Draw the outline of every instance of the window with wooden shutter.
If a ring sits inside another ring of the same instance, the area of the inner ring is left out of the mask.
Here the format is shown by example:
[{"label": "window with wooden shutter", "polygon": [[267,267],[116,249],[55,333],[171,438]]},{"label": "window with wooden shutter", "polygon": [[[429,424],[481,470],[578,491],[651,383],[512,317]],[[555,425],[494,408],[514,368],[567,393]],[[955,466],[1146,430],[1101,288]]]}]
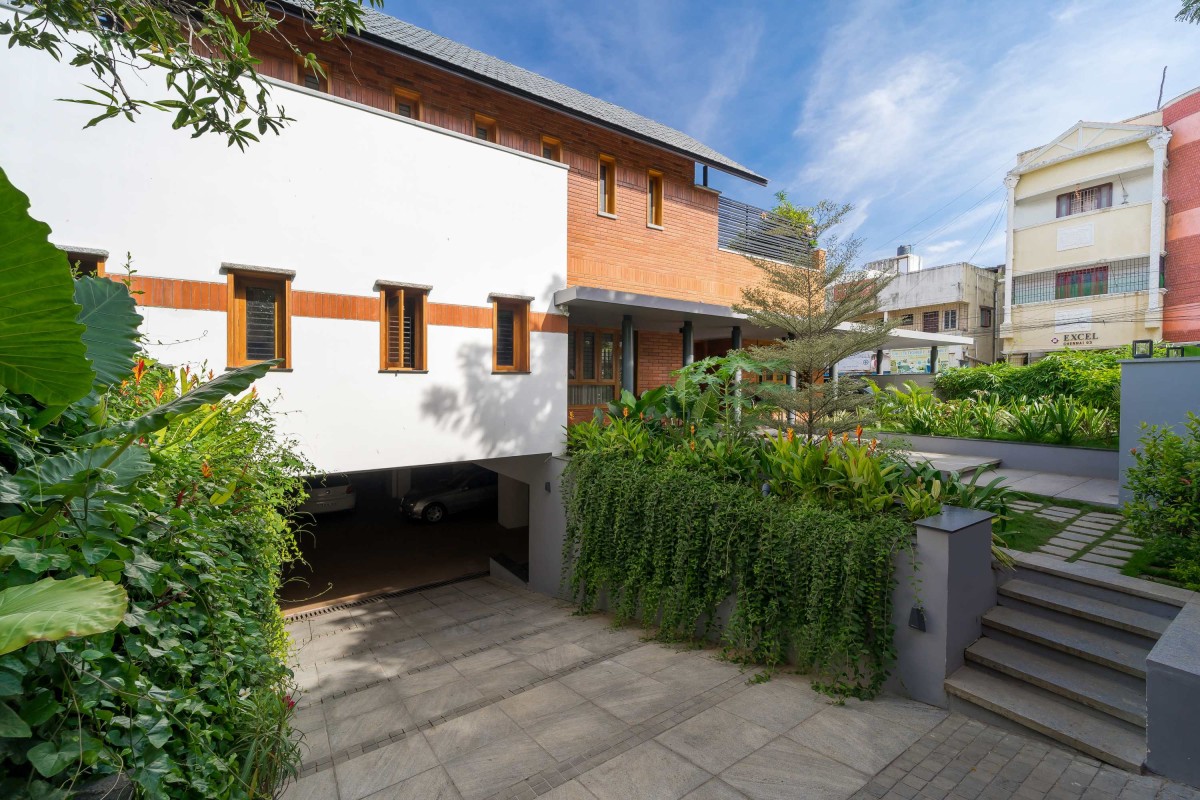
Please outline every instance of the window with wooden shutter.
[{"label": "window with wooden shutter", "polygon": [[421,103],[419,94],[409,90],[397,88],[394,92],[394,111],[397,115],[412,119],[421,120]]},{"label": "window with wooden shutter", "polygon": [[529,360],[529,302],[525,300],[501,299],[493,299],[493,371],[498,372],[526,372],[530,371]]},{"label": "window with wooden shutter", "polygon": [[542,148],[542,157],[546,159],[561,163],[563,161],[562,150],[562,146],[560,140],[547,136],[543,136],[541,140]]},{"label": "window with wooden shutter", "polygon": [[426,316],[428,288],[416,286],[383,286],[380,291],[381,299],[381,336],[380,340],[381,360],[380,370],[388,371],[427,371]]},{"label": "window with wooden shutter", "polygon": [[616,215],[616,160],[609,156],[601,155],[598,160],[598,213],[608,215]]},{"label": "window with wooden shutter", "polygon": [[498,130],[496,121],[492,118],[480,115],[476,115],[474,122],[474,136],[479,139],[494,143],[498,143]]},{"label": "window with wooden shutter", "polygon": [[296,83],[314,91],[329,92],[328,80],[329,70],[327,65],[322,62],[317,62],[317,67],[307,66],[303,59],[296,59]]},{"label": "window with wooden shutter", "polygon": [[928,332],[935,333],[939,331],[939,313],[935,311],[923,313],[922,326],[922,332]]},{"label": "window with wooden shutter", "polygon": [[291,273],[272,273],[238,269],[227,271],[229,294],[227,309],[228,366],[241,366],[274,359],[282,359],[281,368],[290,368],[290,301]]},{"label": "window with wooden shutter", "polygon": [[663,173],[651,169],[647,174],[647,226],[654,228],[661,228],[663,224]]},{"label": "window with wooden shutter", "polygon": [[990,328],[992,325],[993,309],[990,307],[980,307],[980,328]]}]

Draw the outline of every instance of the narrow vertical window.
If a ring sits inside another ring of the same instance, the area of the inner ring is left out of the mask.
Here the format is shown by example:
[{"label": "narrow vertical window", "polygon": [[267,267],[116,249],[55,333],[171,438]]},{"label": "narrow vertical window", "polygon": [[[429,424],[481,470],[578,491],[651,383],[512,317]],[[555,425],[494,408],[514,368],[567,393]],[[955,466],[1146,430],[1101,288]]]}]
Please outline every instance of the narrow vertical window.
[{"label": "narrow vertical window", "polygon": [[476,115],[474,122],[474,134],[476,138],[494,143],[498,143],[497,125],[495,120],[489,117],[480,115]]},{"label": "narrow vertical window", "polygon": [[318,61],[314,66],[306,64],[303,59],[297,59],[296,66],[297,78],[296,82],[311,90],[323,92],[328,92],[328,80],[329,70],[327,65]]},{"label": "narrow vertical window", "polygon": [[647,225],[656,228],[661,228],[663,223],[663,176],[661,172],[650,170],[647,174]]},{"label": "narrow vertical window", "polygon": [[586,380],[593,380],[596,376],[596,333],[589,331],[582,334],[582,377]]},{"label": "narrow vertical window", "polygon": [[615,359],[614,336],[612,333],[601,333],[600,338],[599,361],[599,371],[601,380],[613,380]]},{"label": "narrow vertical window", "polygon": [[240,366],[281,358],[283,368],[290,368],[290,301],[291,273],[257,273],[249,271],[228,270],[229,299],[227,315],[228,356],[229,366]]},{"label": "narrow vertical window", "polygon": [[529,360],[529,301],[524,299],[501,298],[493,295],[493,370],[497,372],[526,372],[530,371]]},{"label": "narrow vertical window", "polygon": [[429,286],[385,284],[381,281],[377,285],[380,291],[381,305],[381,325],[380,342],[381,360],[380,369],[387,371],[423,371],[427,369],[426,312]]},{"label": "narrow vertical window", "polygon": [[394,111],[397,115],[412,119],[421,120],[421,108],[420,95],[412,91],[396,88],[394,95]]},{"label": "narrow vertical window", "polygon": [[992,324],[993,309],[990,307],[980,307],[980,328],[990,328]]},{"label": "narrow vertical window", "polygon": [[541,140],[542,150],[542,157],[546,159],[558,162],[562,162],[562,148],[561,143],[558,139],[551,137],[543,136]]},{"label": "narrow vertical window", "polygon": [[601,214],[616,215],[616,161],[611,157],[601,155],[598,162],[598,210]]}]

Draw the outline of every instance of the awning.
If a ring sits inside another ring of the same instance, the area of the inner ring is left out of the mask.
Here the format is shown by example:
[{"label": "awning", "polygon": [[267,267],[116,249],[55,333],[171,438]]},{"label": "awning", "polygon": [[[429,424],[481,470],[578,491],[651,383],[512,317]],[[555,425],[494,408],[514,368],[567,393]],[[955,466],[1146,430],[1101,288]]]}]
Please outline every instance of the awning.
[{"label": "awning", "polygon": [[[554,304],[567,314],[571,323],[587,326],[619,327],[624,316],[632,317],[635,329],[668,332],[677,332],[684,321],[692,321],[695,340],[730,338],[732,326],[740,326],[746,339],[772,339],[783,335],[780,329],[766,328],[750,323],[745,315],[736,312],[728,306],[591,287],[573,286],[554,292]],[[973,344],[972,337],[907,330],[890,331],[886,349],[942,347]],[[841,329],[851,330],[854,323],[842,323]]]}]

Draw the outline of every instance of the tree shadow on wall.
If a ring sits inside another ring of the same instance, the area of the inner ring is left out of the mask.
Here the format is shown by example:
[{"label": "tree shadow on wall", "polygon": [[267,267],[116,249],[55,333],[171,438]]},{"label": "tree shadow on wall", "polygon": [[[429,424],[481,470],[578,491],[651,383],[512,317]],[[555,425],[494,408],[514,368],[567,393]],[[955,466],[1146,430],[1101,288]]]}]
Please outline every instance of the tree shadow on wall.
[{"label": "tree shadow on wall", "polygon": [[431,422],[440,430],[459,436],[463,442],[475,445],[464,448],[461,458],[495,457],[556,451],[563,437],[562,429],[566,421],[566,368],[555,369],[565,361],[565,354],[549,346],[546,340],[565,338],[533,334],[530,345],[531,374],[492,374],[491,369],[491,347],[480,342],[461,345],[456,355],[458,374],[464,377],[460,388],[439,384],[426,389],[421,401],[422,418]]}]

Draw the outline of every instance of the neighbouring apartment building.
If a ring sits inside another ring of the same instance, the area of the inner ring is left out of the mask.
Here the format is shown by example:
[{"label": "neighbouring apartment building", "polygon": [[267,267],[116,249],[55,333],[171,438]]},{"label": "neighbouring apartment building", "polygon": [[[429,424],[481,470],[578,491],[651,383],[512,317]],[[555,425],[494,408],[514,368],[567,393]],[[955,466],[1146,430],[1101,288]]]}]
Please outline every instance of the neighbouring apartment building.
[{"label": "neighbouring apartment building", "polygon": [[1200,303],[1200,193],[1200,159],[1194,144],[1200,137],[1200,96],[1196,89],[1155,111],[1120,123],[1080,122],[1048,144],[1021,154],[1005,180],[1008,196],[1004,321],[1000,330],[1006,357],[1022,364],[1061,348],[1098,349],[1117,347],[1138,339],[1192,341],[1200,337],[1200,323],[1196,318]]},{"label": "neighbouring apartment building", "polygon": [[873,316],[899,322],[898,330],[945,334],[969,337],[972,343],[939,348],[937,365],[930,365],[929,348],[893,348],[883,352],[883,363],[878,367],[881,374],[908,374],[940,371],[948,367],[994,362],[998,354],[998,328],[997,309],[1002,308],[1002,283],[998,281],[998,268],[989,268],[963,262],[926,267],[909,246],[900,246],[895,257],[871,262],[864,268],[896,276],[880,294],[880,314]]}]

